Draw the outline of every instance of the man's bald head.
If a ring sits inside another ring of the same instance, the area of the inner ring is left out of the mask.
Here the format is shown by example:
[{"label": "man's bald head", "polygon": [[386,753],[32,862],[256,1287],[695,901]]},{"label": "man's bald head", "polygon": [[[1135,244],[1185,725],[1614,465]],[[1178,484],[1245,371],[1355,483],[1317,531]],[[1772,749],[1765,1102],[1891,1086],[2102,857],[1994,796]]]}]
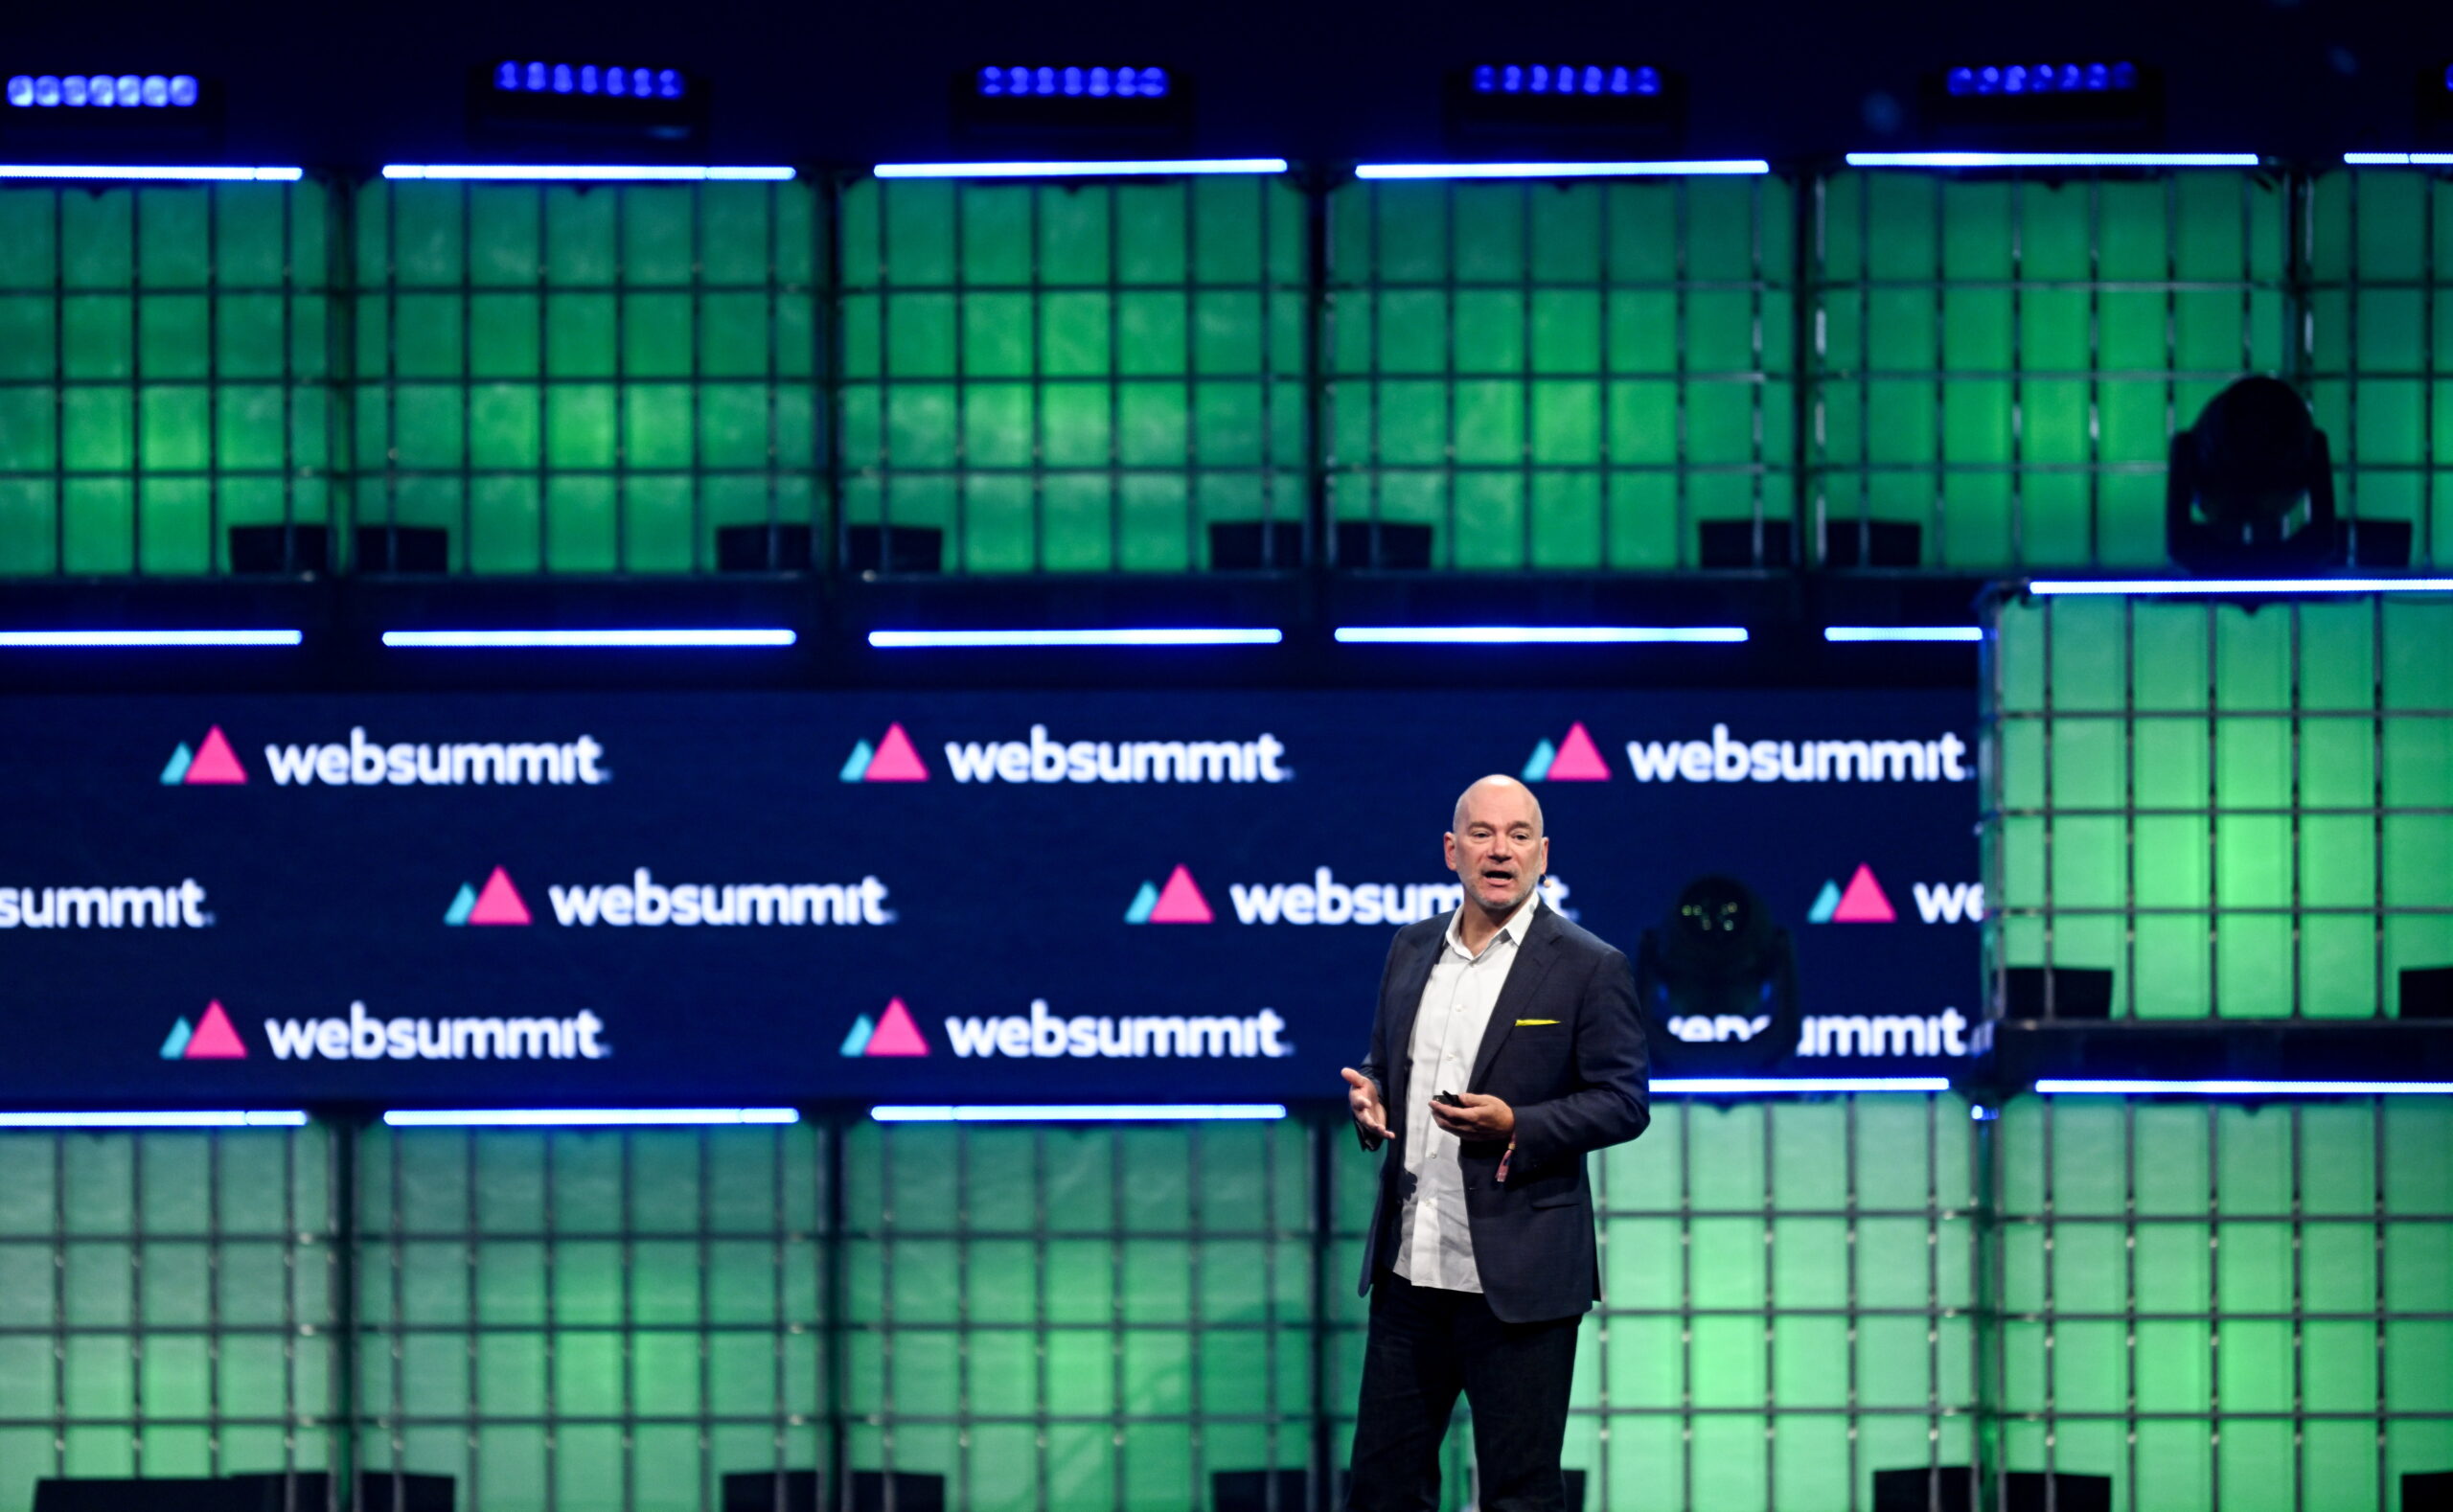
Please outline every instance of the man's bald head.
[{"label": "man's bald head", "polygon": [[1491,774],[1473,783],[1458,796],[1452,814],[1452,832],[1463,832],[1467,827],[1469,810],[1489,806],[1477,803],[1478,795],[1512,810],[1520,803],[1529,814],[1533,836],[1538,839],[1545,834],[1541,805],[1529,788],[1518,779],[1502,774]]}]

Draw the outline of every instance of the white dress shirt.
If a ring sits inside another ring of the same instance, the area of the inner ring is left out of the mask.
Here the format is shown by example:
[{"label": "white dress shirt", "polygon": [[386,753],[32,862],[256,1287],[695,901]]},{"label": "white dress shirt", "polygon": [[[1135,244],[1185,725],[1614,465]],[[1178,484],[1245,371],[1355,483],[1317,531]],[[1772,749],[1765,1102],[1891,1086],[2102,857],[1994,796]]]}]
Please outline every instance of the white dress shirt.
[{"label": "white dress shirt", "polygon": [[1464,1093],[1492,1012],[1542,898],[1537,887],[1477,954],[1467,951],[1458,932],[1463,907],[1453,914],[1418,1005],[1411,1033],[1406,1134],[1406,1195],[1401,1208],[1395,1271],[1413,1285],[1461,1292],[1481,1293],[1466,1211],[1458,1137],[1439,1127],[1427,1111],[1430,1097],[1440,1091]]}]

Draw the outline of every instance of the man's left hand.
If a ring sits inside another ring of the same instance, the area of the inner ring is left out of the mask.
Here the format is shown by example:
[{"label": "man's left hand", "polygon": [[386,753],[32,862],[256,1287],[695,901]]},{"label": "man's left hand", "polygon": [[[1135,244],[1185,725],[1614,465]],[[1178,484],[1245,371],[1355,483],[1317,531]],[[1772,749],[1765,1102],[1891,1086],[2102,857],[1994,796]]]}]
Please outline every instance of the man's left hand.
[{"label": "man's left hand", "polygon": [[1460,1093],[1463,1106],[1452,1106],[1435,1101],[1430,1104],[1431,1113],[1439,1127],[1462,1139],[1487,1140],[1510,1138],[1516,1126],[1513,1109],[1501,1098],[1485,1094]]}]

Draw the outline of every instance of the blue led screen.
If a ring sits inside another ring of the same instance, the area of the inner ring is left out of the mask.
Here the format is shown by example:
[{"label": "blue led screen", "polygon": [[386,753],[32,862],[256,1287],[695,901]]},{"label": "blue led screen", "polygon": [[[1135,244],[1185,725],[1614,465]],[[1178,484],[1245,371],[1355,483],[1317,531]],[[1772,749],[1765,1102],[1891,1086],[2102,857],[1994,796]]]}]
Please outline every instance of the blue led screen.
[{"label": "blue led screen", "polygon": [[43,1026],[0,1061],[0,1103],[257,1107],[339,1099],[419,1105],[1092,1099],[1205,1101],[1331,1096],[1363,1044],[1393,924],[1454,905],[1439,839],[1458,790],[1487,771],[1528,776],[1548,815],[1551,902],[1636,957],[1690,881],[1717,873],[1745,883],[1762,916],[1760,971],[1701,987],[1678,961],[1645,975],[1662,1074],[1947,1072],[1975,1043],[1979,972],[1974,702],[1970,694],[1476,692],[1472,694],[1010,693],[184,697],[7,699],[0,774],[13,810],[0,889],[0,997],[12,1022]]}]

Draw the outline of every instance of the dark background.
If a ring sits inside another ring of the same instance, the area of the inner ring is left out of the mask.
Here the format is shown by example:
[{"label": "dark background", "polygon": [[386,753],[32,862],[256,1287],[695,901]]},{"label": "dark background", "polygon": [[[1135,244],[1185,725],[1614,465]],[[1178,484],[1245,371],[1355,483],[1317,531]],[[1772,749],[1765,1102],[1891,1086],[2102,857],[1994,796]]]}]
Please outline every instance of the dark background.
[{"label": "dark background", "polygon": [[1691,152],[1799,159],[1856,149],[1954,145],[1917,115],[1919,79],[1951,63],[2122,57],[2166,71],[2170,105],[2160,144],[2170,148],[2314,156],[2415,146],[2414,77],[2453,57],[2453,14],[2420,5],[2276,0],[2156,7],[2099,0],[2042,6],[1602,5],[1308,4],[1286,0],[1229,6],[650,4],[625,0],[584,6],[440,0],[412,8],[276,3],[228,7],[138,0],[108,6],[16,6],[0,26],[0,71],[178,70],[219,79],[228,90],[227,161],[340,165],[539,156],[471,145],[463,123],[463,70],[513,56],[683,66],[714,82],[714,116],[701,161],[853,164],[923,157],[1017,155],[950,131],[946,89],[951,70],[985,61],[1166,61],[1196,75],[1200,103],[1192,151],[1336,161],[1442,153],[1437,76],[1450,67],[1493,58],[1649,61],[1685,73],[1691,87]]}]

